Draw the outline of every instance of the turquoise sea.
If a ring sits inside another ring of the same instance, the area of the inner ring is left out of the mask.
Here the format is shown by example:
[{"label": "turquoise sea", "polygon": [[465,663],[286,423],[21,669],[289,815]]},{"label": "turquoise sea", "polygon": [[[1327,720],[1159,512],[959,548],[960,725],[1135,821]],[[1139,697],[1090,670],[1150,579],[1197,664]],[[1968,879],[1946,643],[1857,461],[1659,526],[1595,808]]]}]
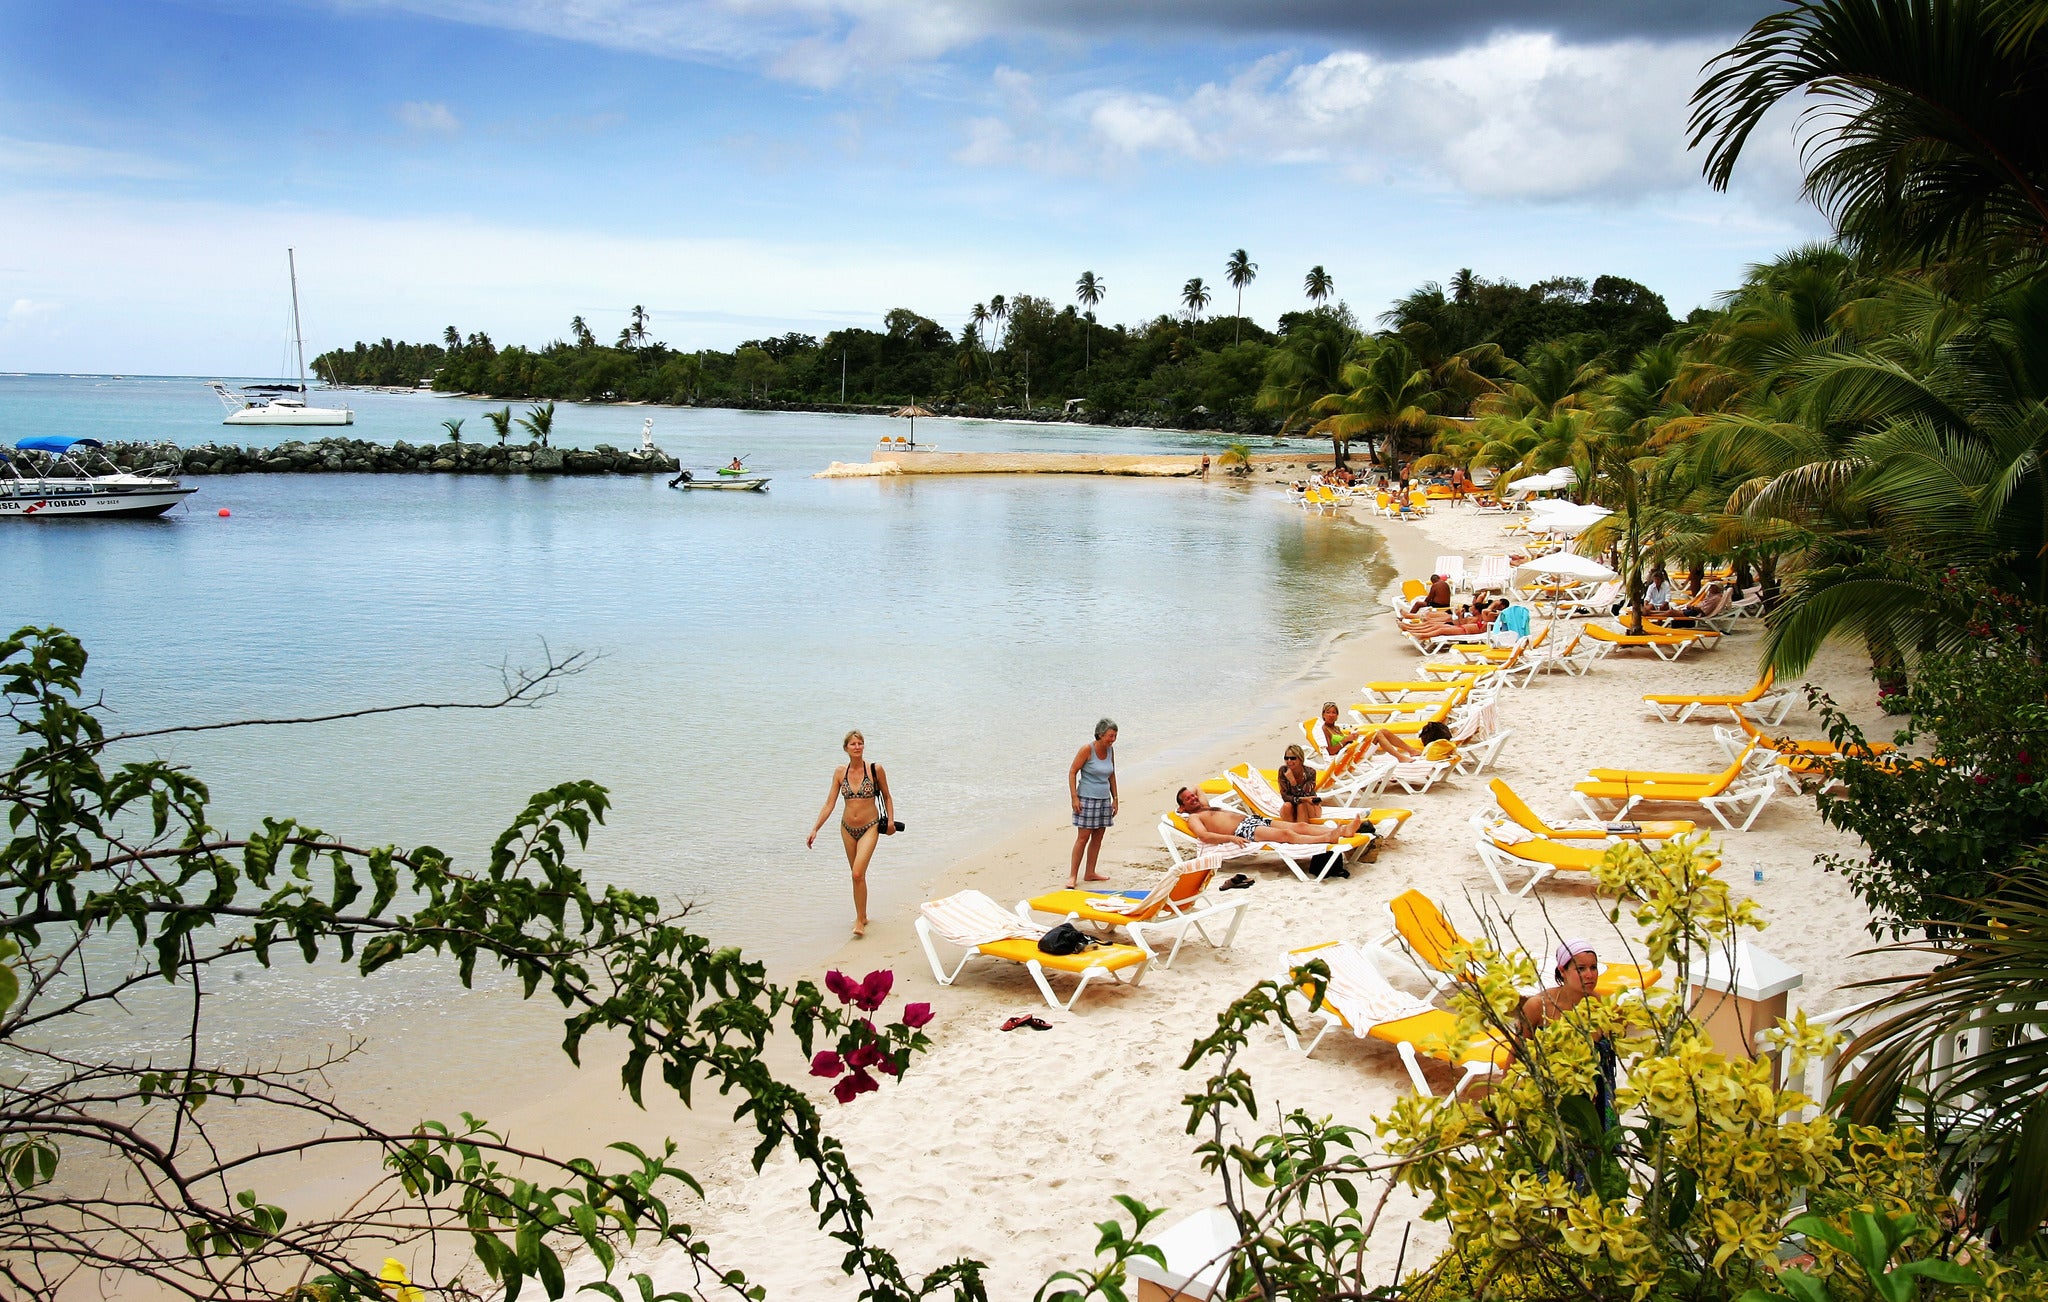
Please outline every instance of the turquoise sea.
[{"label": "turquoise sea", "polygon": [[[923,884],[959,858],[1026,825],[1065,825],[1065,764],[1102,714],[1120,721],[1125,772],[1158,771],[1195,742],[1243,719],[1269,685],[1305,669],[1326,637],[1369,613],[1374,536],[1234,484],[1089,478],[810,479],[831,460],[861,460],[903,420],[564,404],[557,419],[563,445],[630,444],[650,414],[661,446],[700,468],[740,455],[774,480],[767,494],[683,494],[656,478],[569,479],[338,475],[202,477],[187,506],[159,521],[10,521],[0,534],[7,625],[58,624],[84,637],[115,729],[329,711],[402,702],[490,699],[503,672],[576,650],[598,658],[537,709],[419,713],[304,727],[201,734],[162,747],[212,783],[219,826],[285,813],[360,842],[430,843],[476,857],[534,790],[574,776],[604,782],[616,805],[582,862],[597,875],[700,905],[703,926],[783,963],[822,955],[845,938],[850,911],[843,858],[829,824],[814,852],[803,848],[847,729],[859,726],[892,779],[909,832],[884,844],[872,876],[877,916],[913,908]],[[238,442],[273,431],[222,430],[217,401],[193,379],[0,376],[0,445],[35,432]],[[323,986],[267,975],[247,983],[235,1034],[254,1046],[305,1022],[348,1028],[418,997],[407,979]],[[919,420],[918,439],[952,449],[1134,451],[1218,447],[1220,440],[1119,430]],[[360,438],[433,440],[448,413],[476,413],[483,404],[434,395],[351,393]],[[1110,860],[1154,849],[1150,811],[1129,810],[1108,844]],[[1064,871],[1064,860],[1031,866],[1023,886],[1045,885]]]}]

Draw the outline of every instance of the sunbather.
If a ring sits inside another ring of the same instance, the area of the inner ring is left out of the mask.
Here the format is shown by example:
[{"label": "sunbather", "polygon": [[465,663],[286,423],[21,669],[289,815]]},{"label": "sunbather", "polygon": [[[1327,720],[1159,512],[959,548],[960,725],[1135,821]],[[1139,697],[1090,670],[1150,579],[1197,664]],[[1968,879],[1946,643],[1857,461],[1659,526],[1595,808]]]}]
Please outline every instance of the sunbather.
[{"label": "sunbather", "polygon": [[1401,762],[1420,760],[1456,760],[1458,751],[1448,726],[1439,720],[1422,725],[1416,736],[1417,745],[1389,730],[1379,729],[1371,733],[1366,752],[1384,754]]},{"label": "sunbather", "polygon": [[1414,618],[1405,618],[1400,621],[1402,629],[1414,636],[1428,638],[1446,636],[1478,636],[1486,633],[1494,620],[1508,606],[1504,599],[1481,606],[1476,604],[1463,613],[1429,611]]},{"label": "sunbather", "polygon": [[1673,605],[1671,616],[1661,621],[1669,626],[1686,628],[1695,627],[1698,621],[1719,616],[1733,601],[1726,588],[1718,583],[1710,583],[1696,602]]},{"label": "sunbather", "polygon": [[1255,842],[1289,844],[1337,844],[1361,831],[1365,820],[1356,818],[1334,825],[1311,824],[1273,820],[1212,807],[1195,789],[1184,787],[1177,792],[1176,805],[1191,833],[1204,844],[1250,844]]},{"label": "sunbather", "polygon": [[1282,765],[1277,774],[1276,786],[1282,802],[1279,813],[1282,822],[1319,823],[1322,817],[1322,803],[1318,788],[1319,775],[1306,766],[1302,747],[1290,744],[1285,751]]},{"label": "sunbather", "polygon": [[1341,728],[1338,723],[1340,715],[1339,708],[1334,701],[1325,701],[1320,712],[1320,720],[1315,730],[1319,744],[1323,747],[1326,756],[1333,757],[1342,751],[1356,735],[1355,731]]}]

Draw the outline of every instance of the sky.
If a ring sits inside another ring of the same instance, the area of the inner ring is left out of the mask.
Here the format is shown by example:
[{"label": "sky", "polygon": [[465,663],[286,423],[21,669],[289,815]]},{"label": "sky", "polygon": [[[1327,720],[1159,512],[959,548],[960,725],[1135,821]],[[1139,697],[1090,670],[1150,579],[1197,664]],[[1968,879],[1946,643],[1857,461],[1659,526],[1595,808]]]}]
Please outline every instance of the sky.
[{"label": "sky", "polygon": [[1467,267],[1490,280],[1621,274],[1657,289],[1679,317],[1734,285],[1746,267],[1827,231],[1800,193],[1794,119],[1769,118],[1726,194],[1707,188],[1683,126],[1700,69],[1775,3],[1756,0],[914,0],[0,0],[0,370],[262,375],[280,368],[290,320],[284,250],[296,249],[308,352],[378,337],[437,340],[446,326],[536,346],[566,335],[574,314],[611,338],[638,303],[672,346],[729,348],[749,337],[867,325],[905,305],[958,330],[974,302],[1027,292],[1067,304],[1084,269],[1108,283],[1100,319],[1135,323],[1172,310],[1191,275],[1220,288],[1211,311],[1233,309],[1224,260],[1243,247],[1259,269],[1242,309],[1262,323],[1302,306],[1307,268],[1326,266],[1341,298],[1368,322],[1401,294]]}]

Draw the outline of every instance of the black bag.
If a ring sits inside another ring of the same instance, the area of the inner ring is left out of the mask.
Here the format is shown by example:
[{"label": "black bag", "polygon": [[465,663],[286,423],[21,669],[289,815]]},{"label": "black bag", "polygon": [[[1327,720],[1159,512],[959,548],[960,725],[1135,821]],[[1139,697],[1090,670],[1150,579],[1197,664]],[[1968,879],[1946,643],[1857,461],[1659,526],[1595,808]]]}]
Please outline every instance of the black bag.
[{"label": "black bag", "polygon": [[1050,929],[1038,940],[1038,947],[1041,952],[1056,956],[1072,955],[1088,948],[1098,942],[1068,922],[1061,922]]},{"label": "black bag", "polygon": [[872,765],[878,792],[877,798],[879,818],[879,829],[882,836],[904,831],[904,824],[892,820],[893,811],[888,800],[881,793],[882,785],[886,780],[879,765]]}]

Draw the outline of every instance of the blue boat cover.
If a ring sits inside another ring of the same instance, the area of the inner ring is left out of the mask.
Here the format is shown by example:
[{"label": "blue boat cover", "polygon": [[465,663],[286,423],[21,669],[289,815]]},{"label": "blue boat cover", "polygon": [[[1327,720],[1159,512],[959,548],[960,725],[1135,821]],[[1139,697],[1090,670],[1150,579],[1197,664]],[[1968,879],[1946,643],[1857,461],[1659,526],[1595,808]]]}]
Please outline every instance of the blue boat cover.
[{"label": "blue boat cover", "polygon": [[15,446],[19,450],[62,454],[79,445],[96,448],[103,446],[99,440],[88,438],[53,435],[41,435],[19,440]]}]

